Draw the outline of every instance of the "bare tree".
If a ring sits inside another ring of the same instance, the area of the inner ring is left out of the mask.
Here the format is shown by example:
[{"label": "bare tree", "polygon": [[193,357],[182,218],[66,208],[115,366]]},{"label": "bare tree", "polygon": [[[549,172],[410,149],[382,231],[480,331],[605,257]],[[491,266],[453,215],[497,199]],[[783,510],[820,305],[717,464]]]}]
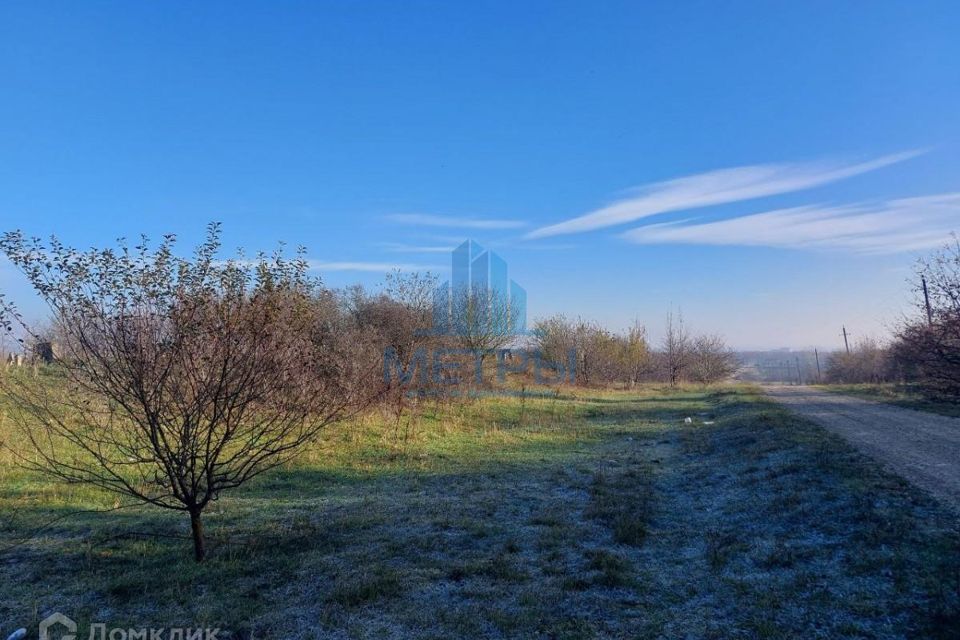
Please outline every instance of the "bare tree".
[{"label": "bare tree", "polygon": [[894,378],[896,370],[893,363],[890,349],[872,337],[864,337],[855,344],[850,352],[840,351],[830,354],[827,359],[826,366],[826,380],[830,383],[876,383],[885,382]]},{"label": "bare tree", "polygon": [[634,386],[654,371],[654,359],[647,338],[646,327],[637,319],[629,329],[625,338],[623,352],[623,366],[625,370],[626,379],[630,386]]},{"label": "bare tree", "polygon": [[[446,388],[432,383],[432,376],[428,375],[426,361],[421,361],[419,375],[414,375],[418,354],[433,346],[439,339],[432,333],[433,292],[436,287],[436,278],[430,274],[397,271],[388,275],[383,291],[372,294],[360,286],[350,287],[344,294],[344,306],[357,329],[377,346],[375,358],[382,363],[384,393],[380,407],[393,422],[395,436],[400,433],[400,425],[406,415],[408,425],[415,417],[422,398],[430,397],[438,402],[444,399]],[[408,376],[403,373],[404,362],[411,368]]]},{"label": "bare tree", "polygon": [[576,380],[578,384],[589,385],[615,379],[619,355],[616,337],[597,325],[581,318],[573,320],[559,314],[539,321],[534,326],[534,342],[544,361],[556,363],[568,362],[572,353],[576,364]]},{"label": "bare tree", "polygon": [[667,317],[666,329],[662,345],[662,353],[664,373],[666,378],[673,387],[679,384],[683,379],[688,362],[690,345],[690,338],[684,325],[682,314],[675,315],[671,310]]},{"label": "bare tree", "polygon": [[451,325],[462,348],[478,355],[482,363],[492,352],[506,347],[512,343],[515,338],[514,329],[516,325],[515,314],[517,310],[511,308],[507,294],[493,289],[462,288],[451,292]]},{"label": "bare tree", "polygon": [[[917,264],[915,288],[917,295],[915,316],[905,321],[899,330],[891,351],[901,372],[912,377],[933,394],[952,400],[960,399],[960,241],[955,240]],[[929,296],[930,312],[928,317],[923,292],[922,281],[926,283]]]},{"label": "bare tree", "polygon": [[641,323],[634,323],[625,335],[612,332],[596,324],[582,319],[570,320],[560,314],[537,322],[534,328],[535,344],[546,361],[559,362],[567,361],[572,351],[576,357],[576,377],[578,383],[586,385],[620,383],[633,386],[653,370],[653,357],[646,339],[645,329]]},{"label": "bare tree", "polygon": [[576,329],[577,341],[577,376],[584,385],[609,383],[622,379],[622,367],[623,345],[620,337],[596,324],[582,320],[577,323]]},{"label": "bare tree", "polygon": [[575,324],[564,316],[559,314],[551,317],[539,320],[534,324],[533,333],[533,340],[535,347],[542,357],[549,362],[565,362],[569,353],[577,348],[577,333]]},{"label": "bare tree", "polygon": [[390,299],[400,303],[411,313],[416,320],[418,334],[425,334],[431,326],[434,298],[438,278],[430,272],[404,272],[396,270],[387,275],[384,289],[385,293]]},{"label": "bare tree", "polygon": [[738,365],[736,356],[727,346],[721,336],[704,334],[696,336],[690,344],[689,353],[688,375],[690,380],[703,384],[709,384],[718,382],[730,377],[736,372]]},{"label": "bare tree", "polygon": [[[20,421],[37,454],[20,458],[24,464],[67,481],[85,483],[155,506],[188,513],[197,562],[207,555],[201,513],[217,496],[289,460],[324,427],[357,409],[368,398],[358,395],[356,382],[371,373],[359,370],[351,356],[349,339],[341,340],[316,301],[319,282],[308,276],[302,253],[294,260],[260,255],[254,260],[218,261],[220,226],[210,225],[207,238],[191,259],[174,255],[172,235],[151,251],[145,239],[139,246],[81,252],[66,247],[53,238],[48,245],[15,232],[3,235],[0,248],[24,273],[51,310],[61,341],[56,362],[64,384],[40,384],[23,376],[7,376],[2,383],[23,415]],[[0,322],[9,328],[17,322],[30,331],[14,307],[5,303],[0,310]]]}]

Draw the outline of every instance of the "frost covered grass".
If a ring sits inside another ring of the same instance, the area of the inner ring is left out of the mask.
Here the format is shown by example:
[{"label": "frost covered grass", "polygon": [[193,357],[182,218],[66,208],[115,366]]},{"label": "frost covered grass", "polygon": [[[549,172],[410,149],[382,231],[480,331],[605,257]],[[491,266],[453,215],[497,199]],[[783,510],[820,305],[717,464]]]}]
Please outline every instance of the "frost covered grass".
[{"label": "frost covered grass", "polygon": [[465,404],[427,406],[408,420],[375,415],[333,428],[296,462],[220,499],[208,516],[211,556],[200,566],[192,561],[183,517],[141,508],[68,516],[26,541],[22,538],[56,516],[80,509],[110,509],[114,499],[83,487],[60,485],[18,470],[4,452],[0,481],[0,637],[58,610],[82,623],[103,622],[119,627],[223,627],[222,638],[334,638],[879,637],[955,637],[960,624],[960,537],[955,520],[940,507],[818,428],[793,418],[746,386],[710,390],[646,388],[629,392],[565,391],[554,398],[488,399]]},{"label": "frost covered grass", "polygon": [[869,400],[886,403],[905,408],[935,413],[951,417],[960,417],[960,403],[932,398],[924,394],[918,386],[889,383],[877,384],[854,384],[820,385],[821,389],[851,395]]}]

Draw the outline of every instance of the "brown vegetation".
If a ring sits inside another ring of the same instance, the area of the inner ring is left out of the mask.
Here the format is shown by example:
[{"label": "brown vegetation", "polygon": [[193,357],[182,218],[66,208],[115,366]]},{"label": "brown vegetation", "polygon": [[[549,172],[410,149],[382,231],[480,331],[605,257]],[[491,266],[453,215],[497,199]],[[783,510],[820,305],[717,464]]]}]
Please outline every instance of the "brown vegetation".
[{"label": "brown vegetation", "polygon": [[[556,368],[554,382],[564,379],[562,371],[574,364],[576,385],[632,387],[645,381],[714,383],[730,377],[737,364],[719,336],[688,336],[681,318],[670,316],[662,350],[652,348],[639,321],[621,335],[593,323],[556,316],[537,324],[532,342],[539,352],[536,358],[512,352],[528,340],[512,331],[517,323],[505,299],[491,291],[452,292],[448,335],[433,331],[435,278],[421,274],[392,274],[382,291],[372,293],[358,286],[335,292],[310,275],[302,252],[292,261],[279,254],[220,261],[219,225],[210,225],[207,239],[190,259],[176,256],[172,235],[151,250],[145,238],[137,247],[80,252],[52,240],[48,244],[13,231],[1,237],[0,248],[25,275],[50,309],[50,324],[42,330],[25,322],[14,306],[0,299],[0,324],[23,335],[22,345],[47,345],[37,362],[53,363],[50,376],[8,375],[0,383],[21,414],[17,421],[34,452],[20,459],[24,465],[66,481],[92,485],[138,502],[188,513],[198,562],[206,555],[202,513],[221,494],[291,459],[326,426],[376,403],[398,433],[428,405],[470,396],[475,386],[491,384],[487,357],[496,352],[498,375],[505,369],[518,376],[522,393],[531,381],[528,363]],[[438,377],[435,353],[447,359]]]},{"label": "brown vegetation", "polygon": [[[360,383],[375,379],[365,365],[371,360],[368,340],[329,311],[320,285],[306,275],[306,261],[260,256],[255,261],[216,261],[220,230],[212,224],[207,240],[190,260],[174,256],[172,236],[151,252],[144,243],[132,250],[78,252],[53,241],[48,245],[13,232],[4,236],[0,245],[51,308],[59,345],[58,384],[41,384],[23,376],[5,376],[2,385],[21,413],[19,421],[37,456],[23,457],[20,462],[69,482],[86,483],[145,503],[190,514],[196,560],[204,559],[205,545],[201,515],[208,504],[225,492],[290,459],[324,427],[365,405],[377,391]],[[2,317],[31,333],[14,308],[5,305]]]},{"label": "brown vegetation", "polygon": [[891,382],[910,383],[934,397],[956,401],[960,396],[960,243],[955,241],[917,263],[914,286],[916,296],[913,315],[904,319],[891,342],[886,346],[873,339],[862,340],[848,352],[834,354],[828,359],[826,377],[829,383],[868,383]]},{"label": "brown vegetation", "polygon": [[736,370],[738,362],[721,337],[708,335],[691,337],[685,328],[681,317],[670,314],[667,321],[667,329],[660,349],[656,350],[648,343],[644,326],[637,321],[625,334],[617,334],[595,324],[580,319],[573,321],[559,315],[536,323],[534,333],[536,346],[547,360],[562,361],[567,353],[576,353],[576,377],[577,383],[588,386],[611,384],[633,386],[643,381],[664,382],[675,385],[685,382],[709,384],[728,379]]}]

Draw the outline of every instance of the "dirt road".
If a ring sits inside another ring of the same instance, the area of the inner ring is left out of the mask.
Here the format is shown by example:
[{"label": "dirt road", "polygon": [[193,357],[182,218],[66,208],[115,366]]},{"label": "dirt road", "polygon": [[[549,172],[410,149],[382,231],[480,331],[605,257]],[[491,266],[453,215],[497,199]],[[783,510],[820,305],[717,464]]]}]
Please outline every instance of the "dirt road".
[{"label": "dirt road", "polygon": [[906,479],[929,492],[960,514],[960,419],[946,417],[902,408],[802,386],[769,386],[764,389],[769,395],[799,414],[838,434]]}]

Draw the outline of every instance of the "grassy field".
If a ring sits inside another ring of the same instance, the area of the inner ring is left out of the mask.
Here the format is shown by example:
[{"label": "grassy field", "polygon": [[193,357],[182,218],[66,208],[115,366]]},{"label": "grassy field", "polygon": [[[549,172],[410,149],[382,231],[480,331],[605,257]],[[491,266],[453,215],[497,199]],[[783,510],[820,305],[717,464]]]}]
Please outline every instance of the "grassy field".
[{"label": "grassy field", "polygon": [[855,396],[870,400],[882,402],[910,409],[935,413],[951,417],[960,417],[960,404],[933,399],[924,396],[919,390],[908,385],[885,383],[878,384],[822,385],[823,389]]},{"label": "grassy field", "polygon": [[223,627],[222,638],[884,638],[957,637],[960,632],[960,538],[955,518],[820,429],[792,418],[748,387],[670,391],[651,387],[633,392],[567,391],[555,398],[497,399],[426,409],[418,419],[396,425],[376,416],[333,428],[296,462],[220,499],[206,517],[212,556],[202,566],[192,562],[185,517],[140,507],[64,518],[26,541],[28,534],[49,519],[81,509],[110,509],[114,499],[85,488],[58,484],[15,468],[7,451],[0,463],[0,638],[57,610],[79,621],[81,639],[92,621],[115,627]]}]

